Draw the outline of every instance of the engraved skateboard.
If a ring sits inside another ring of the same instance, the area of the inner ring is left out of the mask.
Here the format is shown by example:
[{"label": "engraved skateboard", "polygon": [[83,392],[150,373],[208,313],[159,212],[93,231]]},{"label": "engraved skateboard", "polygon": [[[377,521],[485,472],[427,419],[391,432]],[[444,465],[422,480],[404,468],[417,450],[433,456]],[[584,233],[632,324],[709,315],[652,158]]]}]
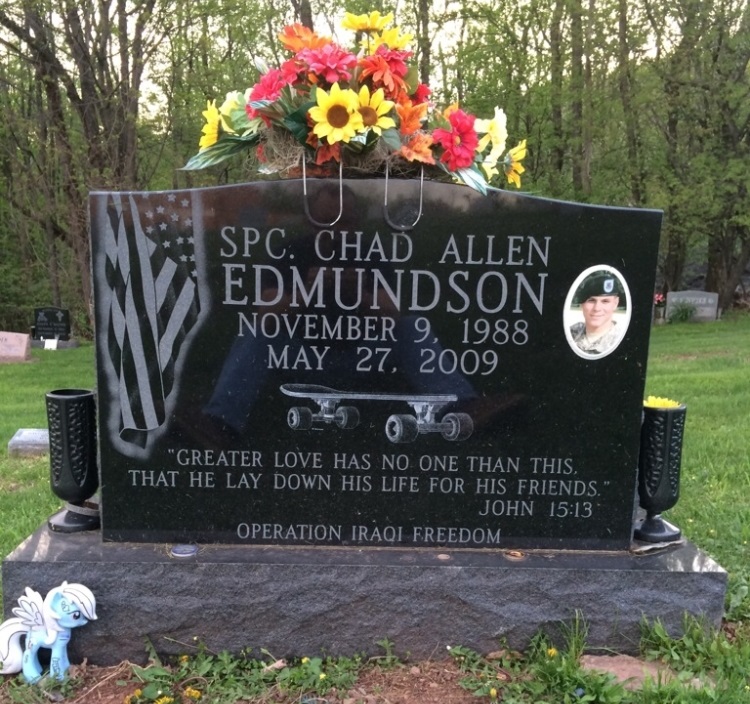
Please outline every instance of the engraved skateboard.
[{"label": "engraved skateboard", "polygon": [[388,417],[385,427],[385,435],[392,443],[406,443],[414,441],[420,433],[440,432],[443,438],[450,441],[461,441],[470,437],[473,431],[473,420],[467,413],[448,412],[439,419],[439,414],[445,406],[457,400],[457,396],[450,394],[410,394],[383,392],[353,392],[336,390],[322,385],[306,384],[284,384],[280,388],[283,393],[293,397],[310,399],[318,405],[317,413],[305,406],[294,406],[288,410],[287,419],[290,428],[297,430],[308,430],[317,422],[332,423],[343,429],[351,429],[359,426],[360,416],[358,407],[350,405],[338,405],[343,401],[402,401],[411,406],[413,413],[395,414]]}]

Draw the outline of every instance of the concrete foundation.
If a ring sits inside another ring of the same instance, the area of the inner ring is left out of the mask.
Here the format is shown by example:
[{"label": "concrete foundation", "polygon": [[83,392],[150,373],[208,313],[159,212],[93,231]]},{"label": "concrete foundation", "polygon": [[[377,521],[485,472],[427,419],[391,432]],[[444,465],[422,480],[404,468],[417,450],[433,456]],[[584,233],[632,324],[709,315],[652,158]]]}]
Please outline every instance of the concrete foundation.
[{"label": "concrete foundation", "polygon": [[68,535],[51,532],[46,526],[39,529],[4,560],[2,568],[5,617],[27,585],[43,594],[64,580],[86,584],[97,597],[99,619],[74,633],[70,650],[74,662],[86,657],[91,664],[111,665],[124,659],[143,663],[147,637],[161,654],[187,653],[199,640],[215,651],[268,648],[275,656],[376,653],[376,641],[386,637],[395,643],[396,652],[422,658],[444,653],[446,645],[462,645],[483,652],[496,649],[501,638],[514,647],[523,647],[540,628],[562,641],[560,627],[580,611],[588,626],[588,646],[636,652],[642,619],[660,619],[672,634],[679,634],[686,611],[718,626],[722,616],[727,574],[715,561],[688,542],[642,554],[635,551],[618,553],[476,551],[228,546],[204,545],[192,557],[177,557],[180,551],[167,544],[102,543],[99,532]]}]

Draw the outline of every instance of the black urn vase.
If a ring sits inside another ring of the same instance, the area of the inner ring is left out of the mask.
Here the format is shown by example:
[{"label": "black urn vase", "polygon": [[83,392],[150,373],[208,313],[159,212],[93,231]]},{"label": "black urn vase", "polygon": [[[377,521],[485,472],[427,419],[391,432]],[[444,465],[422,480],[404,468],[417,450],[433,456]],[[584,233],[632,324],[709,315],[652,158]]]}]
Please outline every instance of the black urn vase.
[{"label": "black urn vase", "polygon": [[46,393],[46,404],[49,433],[50,455],[50,479],[52,492],[66,502],[65,509],[48,520],[48,526],[53,531],[69,533],[99,528],[100,522],[98,504],[88,501],[97,491],[99,484],[97,456],[95,397],[93,391],[77,389],[61,389]]},{"label": "black urn vase", "polygon": [[644,407],[640,446],[638,480],[639,505],[646,511],[646,517],[635,527],[634,536],[637,540],[653,543],[675,541],[681,537],[680,529],[663,519],[660,514],[676,504],[679,497],[682,446],[686,414],[686,406],[680,405],[666,408]]}]

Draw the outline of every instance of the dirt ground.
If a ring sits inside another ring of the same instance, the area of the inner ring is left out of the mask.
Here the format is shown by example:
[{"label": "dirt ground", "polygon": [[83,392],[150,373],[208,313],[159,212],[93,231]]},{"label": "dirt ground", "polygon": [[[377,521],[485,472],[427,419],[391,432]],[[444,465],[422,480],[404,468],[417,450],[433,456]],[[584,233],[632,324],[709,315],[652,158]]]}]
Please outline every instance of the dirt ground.
[{"label": "dirt ground", "polygon": [[[363,671],[354,687],[346,692],[333,692],[323,697],[307,696],[268,697],[267,704],[282,702],[289,704],[304,702],[308,704],[470,704],[479,701],[471,692],[461,687],[459,683],[463,676],[453,659],[427,661],[384,668],[376,667]],[[69,674],[83,682],[73,694],[62,700],[67,704],[120,704],[140,686],[134,675],[130,663],[124,662],[117,666],[103,668],[85,664],[72,666]],[[657,666],[628,656],[587,656],[583,660],[584,667],[610,672],[630,686],[638,686],[645,675],[656,678]],[[0,704],[11,702],[5,687],[0,686]],[[174,704],[194,704],[194,700],[184,698],[184,702]],[[209,699],[205,699],[206,704],[211,704]]]}]

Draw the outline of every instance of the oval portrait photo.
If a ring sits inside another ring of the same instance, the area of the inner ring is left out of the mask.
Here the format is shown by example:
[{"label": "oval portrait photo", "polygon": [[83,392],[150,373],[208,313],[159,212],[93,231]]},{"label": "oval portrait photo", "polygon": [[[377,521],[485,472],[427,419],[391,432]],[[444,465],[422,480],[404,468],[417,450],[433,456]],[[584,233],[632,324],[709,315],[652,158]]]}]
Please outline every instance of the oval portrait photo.
[{"label": "oval portrait photo", "polygon": [[577,277],[567,295],[564,309],[563,320],[566,337],[573,351],[579,356],[589,359],[600,359],[612,353],[623,339],[630,321],[630,298],[627,283],[618,271],[608,265],[598,265],[585,270]]}]

